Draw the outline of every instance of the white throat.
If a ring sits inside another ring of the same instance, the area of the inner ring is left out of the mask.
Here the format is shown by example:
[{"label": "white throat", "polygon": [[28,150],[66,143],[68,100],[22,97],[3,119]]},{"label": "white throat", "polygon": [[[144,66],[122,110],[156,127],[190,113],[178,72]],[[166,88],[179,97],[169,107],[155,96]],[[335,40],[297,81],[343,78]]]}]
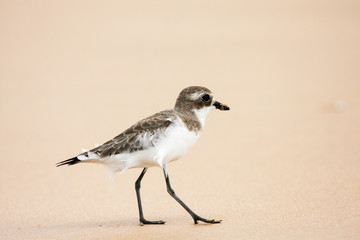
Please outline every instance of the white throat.
[{"label": "white throat", "polygon": [[214,109],[214,106],[210,105],[212,106],[202,108],[200,109],[194,109],[192,110],[195,114],[199,121],[202,127],[203,128],[205,124],[205,120],[207,116],[211,111],[212,110]]}]

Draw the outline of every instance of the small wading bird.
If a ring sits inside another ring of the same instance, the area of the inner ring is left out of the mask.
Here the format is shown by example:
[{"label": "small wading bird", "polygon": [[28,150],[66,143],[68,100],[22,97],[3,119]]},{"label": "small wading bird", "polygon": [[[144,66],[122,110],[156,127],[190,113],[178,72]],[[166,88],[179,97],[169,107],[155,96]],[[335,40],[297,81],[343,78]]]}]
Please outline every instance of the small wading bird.
[{"label": "small wading bird", "polygon": [[72,165],[80,163],[99,163],[107,166],[112,174],[119,171],[122,172],[130,168],[144,168],[135,183],[135,187],[139,209],[140,225],[147,224],[164,224],[166,221],[151,221],[145,220],[142,209],[140,193],[140,183],[146,172],[149,167],[159,166],[163,169],[168,193],[190,214],[196,224],[200,221],[207,223],[220,223],[222,220],[208,219],[202,218],[191,210],[175,193],[170,184],[168,169],[168,163],[176,160],[183,156],[195,143],[198,139],[204,127],[205,119],[208,114],[212,109],[229,110],[230,108],[226,105],[214,100],[212,92],[208,88],[197,86],[193,86],[185,88],[181,91],[176,101],[174,109],[161,111],[136,123],[132,126],[111,140],[91,150],[85,152],[67,160],[57,163],[57,167],[64,165]]}]

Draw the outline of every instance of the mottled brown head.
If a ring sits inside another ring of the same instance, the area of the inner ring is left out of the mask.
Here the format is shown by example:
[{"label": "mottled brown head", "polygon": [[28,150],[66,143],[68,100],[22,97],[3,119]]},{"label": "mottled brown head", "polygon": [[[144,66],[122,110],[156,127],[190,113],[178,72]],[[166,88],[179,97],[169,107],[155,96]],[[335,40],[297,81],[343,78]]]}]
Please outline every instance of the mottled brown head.
[{"label": "mottled brown head", "polygon": [[182,113],[188,112],[194,109],[200,109],[207,106],[211,106],[213,96],[210,90],[204,87],[196,86],[191,86],[182,90],[179,95],[176,101],[175,105],[175,109],[179,112],[184,112]]},{"label": "mottled brown head", "polygon": [[204,87],[198,86],[191,86],[182,90],[179,95],[176,101],[175,106],[175,110],[182,113],[188,113],[194,110],[200,109],[213,106],[218,109],[223,110],[229,110],[229,107],[213,100],[213,96],[212,92],[208,89]]}]

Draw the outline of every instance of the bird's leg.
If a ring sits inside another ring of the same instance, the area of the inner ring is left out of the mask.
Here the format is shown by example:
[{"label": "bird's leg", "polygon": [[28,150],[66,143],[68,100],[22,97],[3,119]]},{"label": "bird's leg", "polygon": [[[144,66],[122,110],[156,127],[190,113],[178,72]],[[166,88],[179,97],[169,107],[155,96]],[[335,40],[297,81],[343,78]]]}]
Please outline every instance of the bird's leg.
[{"label": "bird's leg", "polygon": [[164,174],[166,182],[167,187],[167,191],[183,208],[190,214],[194,221],[194,224],[197,224],[199,220],[200,221],[207,223],[212,223],[212,224],[216,223],[220,223],[222,220],[209,219],[205,219],[199,216],[190,209],[175,193],[170,184],[170,182],[167,170],[167,166],[164,166],[163,169]]},{"label": "bird's leg", "polygon": [[140,190],[141,185],[141,181],[147,170],[147,168],[144,168],[140,175],[136,181],[135,183],[135,187],[137,198],[139,211],[140,225],[149,224],[163,224],[166,222],[161,220],[159,221],[149,221],[144,219],[142,207],[141,201]]}]

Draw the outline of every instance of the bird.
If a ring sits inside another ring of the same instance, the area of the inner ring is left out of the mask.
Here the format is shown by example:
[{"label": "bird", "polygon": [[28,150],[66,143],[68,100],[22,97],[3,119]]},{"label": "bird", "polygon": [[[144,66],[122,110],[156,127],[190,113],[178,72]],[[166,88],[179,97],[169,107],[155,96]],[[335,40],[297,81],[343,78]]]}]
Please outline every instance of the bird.
[{"label": "bird", "polygon": [[187,153],[190,148],[194,145],[199,138],[204,128],[206,116],[214,109],[224,111],[231,110],[227,105],[214,100],[213,94],[208,88],[200,86],[191,86],[183,89],[178,96],[173,109],[161,111],[139,121],[112,139],[90,150],[86,150],[74,157],[57,163],[57,167],[65,165],[73,165],[81,163],[97,163],[105,165],[108,168],[111,175],[133,168],[142,168],[142,171],[135,183],[135,188],[137,199],[140,225],[149,224],[165,224],[164,220],[154,221],[145,220],[143,212],[140,192],[141,182],[148,168],[156,166],[161,167],[165,178],[167,191],[190,215],[193,219],[195,224],[201,222],[213,224],[222,222],[222,220],[209,219],[201,217],[189,208],[175,193],[170,183],[168,168],[168,164],[178,159]]}]

